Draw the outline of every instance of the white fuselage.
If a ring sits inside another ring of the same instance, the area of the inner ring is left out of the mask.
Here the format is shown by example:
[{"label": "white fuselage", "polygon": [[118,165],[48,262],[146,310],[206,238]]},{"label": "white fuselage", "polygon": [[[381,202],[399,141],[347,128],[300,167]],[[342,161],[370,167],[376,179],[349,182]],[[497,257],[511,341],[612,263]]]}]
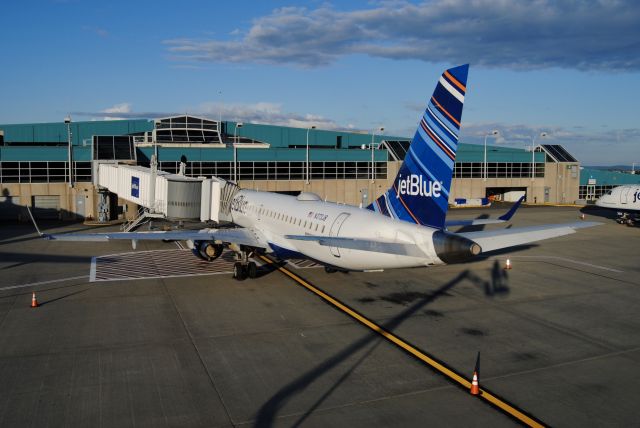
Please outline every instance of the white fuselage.
[{"label": "white fuselage", "polygon": [[616,187],[606,194],[601,197],[596,201],[596,205],[601,207],[619,210],[623,212],[634,211],[640,211],[640,185],[624,185]]},{"label": "white fuselage", "polygon": [[[424,266],[443,263],[436,254],[433,243],[432,236],[436,229],[393,219],[363,208],[323,201],[311,194],[303,194],[299,197],[243,189],[235,195],[231,204],[231,214],[233,222],[239,226],[259,231],[266,239],[274,253],[294,258],[296,252],[307,258],[314,259],[328,265],[351,270],[367,270]],[[317,242],[288,239],[285,235],[303,235],[341,237],[417,245],[423,255],[413,256],[340,248],[321,245]]]}]

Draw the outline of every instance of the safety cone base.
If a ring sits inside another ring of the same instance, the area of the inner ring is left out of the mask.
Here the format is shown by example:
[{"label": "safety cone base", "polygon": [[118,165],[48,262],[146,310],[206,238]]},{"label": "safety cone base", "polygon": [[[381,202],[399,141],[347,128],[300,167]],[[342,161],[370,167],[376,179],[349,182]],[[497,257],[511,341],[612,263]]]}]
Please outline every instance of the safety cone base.
[{"label": "safety cone base", "polygon": [[478,377],[476,372],[474,372],[470,390],[471,395],[479,395],[480,393],[479,385],[478,381]]},{"label": "safety cone base", "polygon": [[35,293],[32,293],[32,295],[31,308],[35,308],[39,306],[37,301]]}]

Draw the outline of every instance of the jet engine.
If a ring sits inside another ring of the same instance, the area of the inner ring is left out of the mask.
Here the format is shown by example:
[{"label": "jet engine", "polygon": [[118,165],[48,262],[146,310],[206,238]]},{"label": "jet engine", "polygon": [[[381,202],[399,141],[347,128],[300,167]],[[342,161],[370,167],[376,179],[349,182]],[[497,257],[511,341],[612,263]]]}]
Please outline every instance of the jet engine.
[{"label": "jet engine", "polygon": [[210,262],[216,259],[222,254],[223,250],[223,244],[217,244],[212,241],[195,241],[192,251],[196,256],[202,259]]},{"label": "jet engine", "polygon": [[444,231],[436,231],[433,235],[433,241],[435,252],[440,259],[447,264],[464,262],[480,254],[482,251],[481,247],[475,242],[465,237]]}]

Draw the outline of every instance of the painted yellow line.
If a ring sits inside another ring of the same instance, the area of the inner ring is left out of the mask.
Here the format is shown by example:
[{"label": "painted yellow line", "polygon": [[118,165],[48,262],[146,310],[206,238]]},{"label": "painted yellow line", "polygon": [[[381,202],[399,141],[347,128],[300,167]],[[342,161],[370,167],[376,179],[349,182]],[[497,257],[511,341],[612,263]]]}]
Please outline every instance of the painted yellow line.
[{"label": "painted yellow line", "polygon": [[[347,306],[331,296],[319,289],[284,267],[279,266],[278,270],[324,300],[369,328],[422,361],[465,388],[470,389],[471,385],[470,381],[438,361],[419,350]],[[512,406],[493,394],[481,388],[479,397],[484,399],[521,422],[531,427],[544,427],[545,425]],[[260,258],[269,264],[273,265],[274,261],[260,254]]]}]

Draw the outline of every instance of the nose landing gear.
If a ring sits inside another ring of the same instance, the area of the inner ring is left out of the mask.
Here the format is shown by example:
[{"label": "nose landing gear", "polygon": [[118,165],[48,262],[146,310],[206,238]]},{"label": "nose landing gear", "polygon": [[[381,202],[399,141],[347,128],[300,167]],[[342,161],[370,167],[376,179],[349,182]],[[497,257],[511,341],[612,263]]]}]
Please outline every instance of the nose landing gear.
[{"label": "nose landing gear", "polygon": [[249,257],[253,255],[253,251],[242,250],[240,253],[236,253],[236,261],[233,267],[233,278],[240,281],[246,279],[247,277],[252,278],[257,278],[257,264],[253,261],[249,261]]}]

